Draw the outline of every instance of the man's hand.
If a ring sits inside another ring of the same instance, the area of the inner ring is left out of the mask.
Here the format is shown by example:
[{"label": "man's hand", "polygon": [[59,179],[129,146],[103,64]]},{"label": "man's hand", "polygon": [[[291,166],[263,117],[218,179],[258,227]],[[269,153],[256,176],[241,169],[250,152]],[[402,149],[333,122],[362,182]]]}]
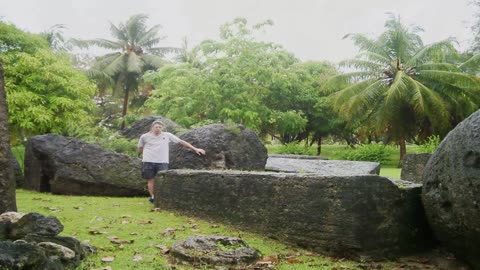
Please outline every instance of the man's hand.
[{"label": "man's hand", "polygon": [[206,155],[204,154],[206,153],[205,150],[198,148],[194,148],[195,153],[200,156]]}]

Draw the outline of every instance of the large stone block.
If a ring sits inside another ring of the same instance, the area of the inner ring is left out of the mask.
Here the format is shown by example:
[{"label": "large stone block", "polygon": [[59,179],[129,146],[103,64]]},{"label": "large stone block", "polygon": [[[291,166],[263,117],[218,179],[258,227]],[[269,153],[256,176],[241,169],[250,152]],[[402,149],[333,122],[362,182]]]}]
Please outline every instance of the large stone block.
[{"label": "large stone block", "polygon": [[205,156],[200,157],[191,151],[180,145],[173,145],[170,149],[170,168],[173,169],[185,168],[190,169],[226,169],[249,170],[265,170],[265,166],[268,155],[267,150],[255,132],[240,125],[218,124],[212,124],[192,129],[180,135],[180,138],[199,148],[203,149],[207,152]]},{"label": "large stone block", "polygon": [[50,134],[31,137],[27,144],[25,158],[25,188],[45,192],[51,192],[57,194],[111,196],[146,196],[145,183],[141,178],[141,160],[105,149],[97,145],[84,142],[77,139]]},{"label": "large stone block", "polygon": [[480,269],[480,141],[480,109],[463,121],[445,137],[426,165],[423,177],[423,187],[422,196],[428,220],[436,237],[459,258],[463,258],[472,265],[474,269]]},{"label": "large stone block", "polygon": [[417,154],[406,154],[402,162],[401,176],[400,179],[416,183],[422,183],[422,178],[425,166],[431,156],[431,153],[421,153]]},{"label": "large stone block", "polygon": [[380,257],[412,252],[430,244],[430,236],[420,199],[421,185],[403,181],[395,181],[375,175],[343,176],[325,176],[313,174],[227,171],[170,170],[161,174],[156,180],[155,203],[158,207],[180,211],[189,214],[225,222],[328,254],[344,256],[363,254],[375,257]]}]

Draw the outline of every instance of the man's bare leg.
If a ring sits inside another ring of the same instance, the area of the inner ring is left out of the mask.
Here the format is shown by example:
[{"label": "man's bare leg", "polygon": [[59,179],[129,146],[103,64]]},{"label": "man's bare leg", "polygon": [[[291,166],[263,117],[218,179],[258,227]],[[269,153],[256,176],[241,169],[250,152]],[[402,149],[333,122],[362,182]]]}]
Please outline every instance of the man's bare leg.
[{"label": "man's bare leg", "polygon": [[154,180],[156,179],[151,178],[153,179],[148,179],[147,185],[149,194],[150,194],[151,202],[153,202],[154,194]]}]

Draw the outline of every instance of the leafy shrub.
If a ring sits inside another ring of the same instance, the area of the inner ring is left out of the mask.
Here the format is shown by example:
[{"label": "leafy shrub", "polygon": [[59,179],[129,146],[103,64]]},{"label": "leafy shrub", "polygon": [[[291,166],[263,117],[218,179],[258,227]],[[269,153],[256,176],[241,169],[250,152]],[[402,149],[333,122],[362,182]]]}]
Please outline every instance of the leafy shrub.
[{"label": "leafy shrub", "polygon": [[388,162],[392,151],[396,150],[392,147],[379,144],[364,144],[366,145],[361,145],[354,149],[349,150],[345,152],[342,158],[346,160],[361,161],[370,161],[375,162],[384,163]]},{"label": "leafy shrub", "polygon": [[315,155],[317,150],[313,147],[308,147],[310,146],[303,144],[305,143],[291,142],[293,143],[289,143],[279,146],[275,146],[275,154],[281,154],[302,155]]},{"label": "leafy shrub", "polygon": [[101,145],[106,148],[114,151],[120,153],[126,154],[132,156],[137,156],[138,153],[137,148],[137,142],[133,140],[131,141],[125,138],[118,136],[112,136],[112,137],[108,139],[101,142]]},{"label": "leafy shrub", "polygon": [[421,145],[420,146],[419,148],[421,152],[426,153],[433,153],[438,147],[441,141],[439,136],[437,135],[433,135],[429,137],[428,137],[425,143]]}]

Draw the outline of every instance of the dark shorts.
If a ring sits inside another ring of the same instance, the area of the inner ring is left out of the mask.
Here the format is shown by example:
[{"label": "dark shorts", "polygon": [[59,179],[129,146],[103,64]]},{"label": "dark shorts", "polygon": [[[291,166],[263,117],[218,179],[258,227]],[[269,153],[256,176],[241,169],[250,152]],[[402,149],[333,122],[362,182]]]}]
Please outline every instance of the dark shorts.
[{"label": "dark shorts", "polygon": [[143,162],[142,165],[142,178],[147,179],[147,180],[150,179],[155,178],[155,177],[159,171],[169,170],[168,169],[168,163],[159,163]]}]

